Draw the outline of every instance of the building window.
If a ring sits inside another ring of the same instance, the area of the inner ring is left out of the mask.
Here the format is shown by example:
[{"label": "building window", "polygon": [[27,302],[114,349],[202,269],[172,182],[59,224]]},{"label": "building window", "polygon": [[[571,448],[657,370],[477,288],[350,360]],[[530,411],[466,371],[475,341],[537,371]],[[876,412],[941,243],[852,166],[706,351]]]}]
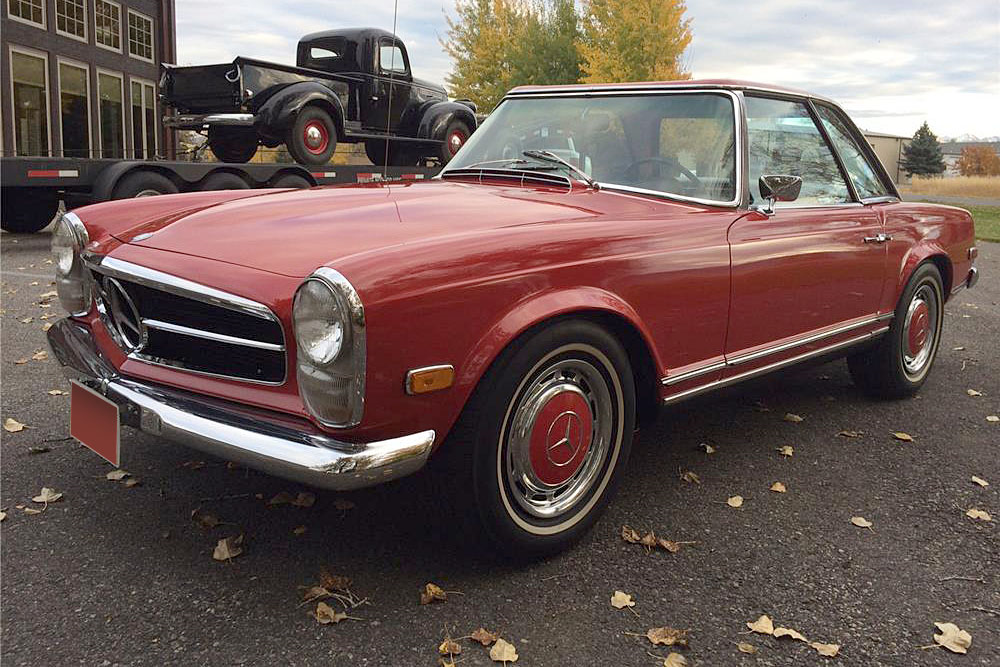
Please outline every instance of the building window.
[{"label": "building window", "polygon": [[131,94],[133,141],[134,159],[151,159],[156,156],[157,147],[155,87],[150,83],[133,79],[130,86]]},{"label": "building window", "polygon": [[56,32],[79,40],[87,41],[87,30],[86,4],[85,0],[56,0]]},{"label": "building window", "polygon": [[60,118],[62,142],[62,153],[64,157],[90,157],[89,71],[86,67],[59,61],[58,79],[59,85]]},{"label": "building window", "polygon": [[129,55],[147,61],[153,62],[153,20],[129,9],[128,16],[128,45]]},{"label": "building window", "polygon": [[23,22],[27,22],[45,28],[45,0],[8,0],[8,13],[9,17]]},{"label": "building window", "polygon": [[12,90],[15,149],[16,155],[33,156],[48,156],[50,148],[48,114],[47,56],[12,50],[10,58]]},{"label": "building window", "polygon": [[106,158],[124,158],[124,120],[122,76],[99,71],[98,80],[100,119],[101,157]]},{"label": "building window", "polygon": [[115,51],[121,52],[121,7],[116,3],[106,0],[96,0],[95,13],[95,40],[98,45]]}]

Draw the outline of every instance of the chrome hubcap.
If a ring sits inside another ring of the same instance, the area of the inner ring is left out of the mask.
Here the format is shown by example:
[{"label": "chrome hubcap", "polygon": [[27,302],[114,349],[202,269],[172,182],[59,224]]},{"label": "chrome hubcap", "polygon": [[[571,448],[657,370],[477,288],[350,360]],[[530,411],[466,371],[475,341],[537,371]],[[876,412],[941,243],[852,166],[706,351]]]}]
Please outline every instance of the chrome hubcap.
[{"label": "chrome hubcap", "polygon": [[936,293],[931,285],[925,284],[916,291],[908,306],[904,321],[902,335],[902,353],[904,369],[909,376],[918,376],[926,369],[935,345],[938,316],[938,302]]},{"label": "chrome hubcap", "polygon": [[464,142],[464,137],[460,133],[456,132],[451,134],[449,138],[449,148],[450,152],[454,155],[460,149]]},{"label": "chrome hubcap", "polygon": [[320,147],[323,142],[323,133],[316,125],[311,125],[305,129],[305,143],[311,148],[315,149]]},{"label": "chrome hubcap", "polygon": [[545,368],[521,394],[514,410],[504,462],[507,485],[518,507],[530,516],[543,519],[554,518],[568,511],[586,496],[598,477],[611,445],[614,418],[612,397],[604,377],[590,362],[579,359],[563,359]]}]

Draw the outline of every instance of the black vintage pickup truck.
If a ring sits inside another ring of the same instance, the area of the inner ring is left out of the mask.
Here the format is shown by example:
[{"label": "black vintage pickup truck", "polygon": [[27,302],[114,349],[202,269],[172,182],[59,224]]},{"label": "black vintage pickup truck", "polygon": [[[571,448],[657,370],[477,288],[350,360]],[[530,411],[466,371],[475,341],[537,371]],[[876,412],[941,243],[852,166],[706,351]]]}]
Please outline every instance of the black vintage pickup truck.
[{"label": "black vintage pickup truck", "polygon": [[296,67],[237,57],[232,63],[181,67],[164,65],[160,86],[162,100],[177,113],[164,119],[169,127],[207,131],[210,147],[218,158],[227,162],[247,162],[256,153],[259,143],[273,148],[284,143],[295,160],[306,165],[323,165],[330,160],[338,142],[364,142],[367,155],[375,164],[410,166],[430,158],[446,164],[476,128],[475,106],[470,101],[449,101],[444,87],[413,78],[406,49],[401,39],[383,29],[363,28],[320,32],[307,35],[298,42]]}]

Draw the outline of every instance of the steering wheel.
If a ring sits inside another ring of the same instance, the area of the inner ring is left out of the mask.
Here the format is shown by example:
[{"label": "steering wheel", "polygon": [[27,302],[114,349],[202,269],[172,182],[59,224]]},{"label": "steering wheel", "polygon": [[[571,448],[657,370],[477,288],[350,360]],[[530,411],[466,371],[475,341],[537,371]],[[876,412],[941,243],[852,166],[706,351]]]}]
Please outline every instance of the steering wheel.
[{"label": "steering wheel", "polygon": [[638,171],[640,166],[649,163],[667,166],[671,170],[666,174],[661,173],[660,176],[664,176],[668,178],[673,178],[675,174],[682,175],[699,187],[703,184],[695,174],[685,167],[677,159],[668,157],[655,156],[638,160],[633,162],[624,170],[624,176],[630,180],[635,181],[639,179]]}]

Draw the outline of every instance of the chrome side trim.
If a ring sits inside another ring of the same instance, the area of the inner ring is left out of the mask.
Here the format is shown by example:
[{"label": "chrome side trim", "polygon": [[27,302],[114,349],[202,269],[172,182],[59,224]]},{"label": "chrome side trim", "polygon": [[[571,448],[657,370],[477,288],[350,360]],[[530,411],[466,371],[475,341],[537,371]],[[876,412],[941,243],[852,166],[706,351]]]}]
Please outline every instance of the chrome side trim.
[{"label": "chrome side trim", "polygon": [[203,115],[182,114],[173,116],[167,115],[163,116],[162,121],[165,126],[180,129],[201,129],[205,126],[210,125],[241,126],[252,126],[255,122],[257,117],[253,114],[233,113],[218,113]]},{"label": "chrome side trim", "polygon": [[712,372],[724,369],[727,365],[725,361],[714,362],[714,363],[679,374],[671,376],[669,374],[661,380],[663,385],[669,386],[690,380]]},{"label": "chrome side trim", "polygon": [[888,331],[890,327],[886,326],[856,337],[815,350],[808,352],[736,375],[711,382],[662,399],[664,404],[671,404],[715,389],[724,387],[798,363],[812,358],[817,357],[879,337]]},{"label": "chrome side trim", "polygon": [[738,366],[766,356],[783,352],[790,349],[838,335],[852,330],[877,323],[892,318],[894,313],[890,313],[882,315],[869,317],[864,320],[842,325],[833,329],[809,335],[768,348],[726,359],[728,366]]},{"label": "chrome side trim", "polygon": [[230,336],[205,330],[192,328],[168,322],[153,319],[143,318],[141,323],[150,328],[208,340],[277,352],[285,352],[285,346],[281,344],[276,344]]}]

